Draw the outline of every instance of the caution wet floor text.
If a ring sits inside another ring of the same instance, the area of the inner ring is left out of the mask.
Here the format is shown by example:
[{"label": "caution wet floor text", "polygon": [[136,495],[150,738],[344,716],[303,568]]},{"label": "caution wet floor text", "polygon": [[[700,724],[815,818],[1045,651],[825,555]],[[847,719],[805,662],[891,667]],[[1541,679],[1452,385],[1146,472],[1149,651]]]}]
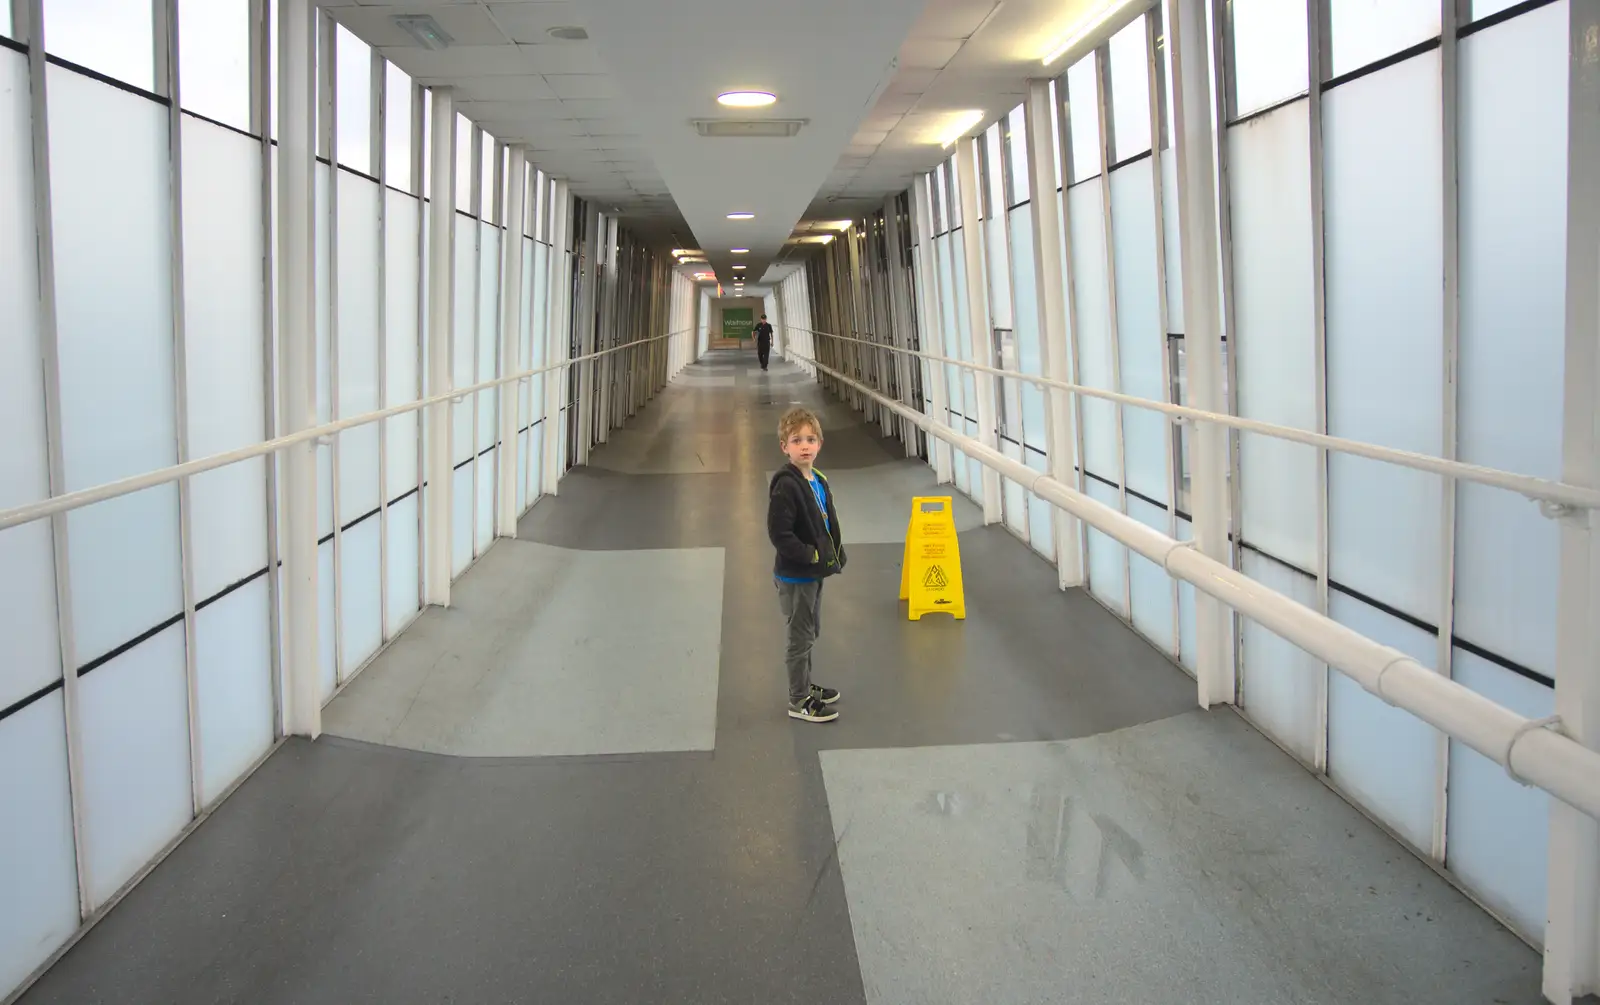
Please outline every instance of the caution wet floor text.
[{"label": "caution wet floor text", "polygon": [[951,497],[915,497],[913,502],[905,543],[899,599],[908,601],[908,619],[914,621],[931,612],[947,613],[958,619],[965,618],[964,594],[957,532],[953,516]]}]

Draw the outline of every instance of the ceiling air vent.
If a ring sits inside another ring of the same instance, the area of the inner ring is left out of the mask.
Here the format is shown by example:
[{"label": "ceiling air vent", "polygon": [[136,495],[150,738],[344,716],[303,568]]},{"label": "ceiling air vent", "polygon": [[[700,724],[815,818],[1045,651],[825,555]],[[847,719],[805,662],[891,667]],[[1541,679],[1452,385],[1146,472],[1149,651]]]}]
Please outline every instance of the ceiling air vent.
[{"label": "ceiling air vent", "polygon": [[715,119],[693,119],[693,123],[700,136],[712,138],[786,138],[796,136],[801,128],[809,123],[809,119],[775,119],[767,118],[746,120],[719,118]]},{"label": "ceiling air vent", "polygon": [[582,26],[558,26],[547,29],[547,33],[554,38],[565,41],[581,41],[589,38],[588,32]]}]

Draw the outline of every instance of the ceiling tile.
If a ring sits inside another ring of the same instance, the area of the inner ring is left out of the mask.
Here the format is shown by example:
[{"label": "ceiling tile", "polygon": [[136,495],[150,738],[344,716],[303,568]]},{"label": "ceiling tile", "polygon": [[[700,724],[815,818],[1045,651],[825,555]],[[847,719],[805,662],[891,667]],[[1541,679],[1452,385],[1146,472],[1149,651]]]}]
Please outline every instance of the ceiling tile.
[{"label": "ceiling tile", "polygon": [[964,39],[926,38],[911,37],[900,49],[899,63],[901,70],[938,70],[944,68],[960,49],[964,43]]},{"label": "ceiling tile", "polygon": [[561,99],[612,99],[619,96],[615,83],[606,75],[595,73],[590,74],[548,74],[545,78],[552,91]]},{"label": "ceiling tile", "polygon": [[488,13],[518,43],[582,44],[554,40],[547,33],[550,28],[570,25],[587,26],[575,3],[557,2],[491,2],[487,4]]},{"label": "ceiling tile", "polygon": [[422,50],[414,45],[409,48],[385,47],[382,53],[415,77],[442,81],[496,75],[527,74],[535,71],[521,48],[508,43],[503,45],[453,46],[441,51]]},{"label": "ceiling tile", "polygon": [[531,102],[548,101],[555,106],[555,95],[543,78],[536,75],[514,76],[503,76],[463,78],[456,82],[456,94],[459,101],[512,102]]}]

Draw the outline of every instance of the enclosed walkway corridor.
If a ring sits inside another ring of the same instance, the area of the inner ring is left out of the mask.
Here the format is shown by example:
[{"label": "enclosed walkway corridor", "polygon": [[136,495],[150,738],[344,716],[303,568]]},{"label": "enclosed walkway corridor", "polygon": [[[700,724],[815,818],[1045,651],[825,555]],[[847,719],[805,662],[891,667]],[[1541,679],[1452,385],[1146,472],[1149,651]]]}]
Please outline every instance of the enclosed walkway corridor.
[{"label": "enclosed walkway corridor", "polygon": [[[696,363],[571,474],[458,582],[450,609],[430,608],[328,706],[320,740],[290,739],[20,1000],[41,1003],[853,1003],[1537,1003],[1539,957],[1229,710],[1198,711],[1191,679],[1082,591],[1059,592],[1050,566],[957,495],[969,617],[907,622],[895,597],[910,497],[938,492],[930,470],[787,362],[761,373],[749,353],[713,353]],[[782,640],[763,517],[778,415],[798,402],[820,410],[827,440],[819,463],[835,487],[850,563],[828,587],[817,678],[845,693],[837,723],[799,724],[783,714]]]}]

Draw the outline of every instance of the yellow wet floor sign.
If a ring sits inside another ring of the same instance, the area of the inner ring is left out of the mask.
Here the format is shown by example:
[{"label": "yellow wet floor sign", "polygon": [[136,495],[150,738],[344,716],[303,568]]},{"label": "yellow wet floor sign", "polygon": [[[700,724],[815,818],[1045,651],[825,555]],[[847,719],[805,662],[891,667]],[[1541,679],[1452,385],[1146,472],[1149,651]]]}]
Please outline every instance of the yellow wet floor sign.
[{"label": "yellow wet floor sign", "polygon": [[952,497],[914,497],[905,543],[899,599],[909,600],[908,619],[914,621],[931,612],[949,613],[958,619],[965,619],[964,593],[957,534],[952,511]]}]

